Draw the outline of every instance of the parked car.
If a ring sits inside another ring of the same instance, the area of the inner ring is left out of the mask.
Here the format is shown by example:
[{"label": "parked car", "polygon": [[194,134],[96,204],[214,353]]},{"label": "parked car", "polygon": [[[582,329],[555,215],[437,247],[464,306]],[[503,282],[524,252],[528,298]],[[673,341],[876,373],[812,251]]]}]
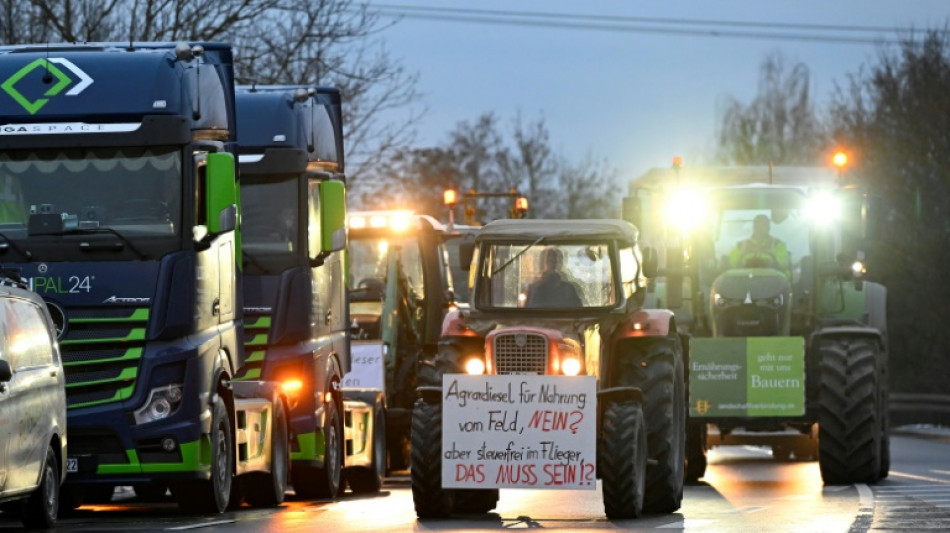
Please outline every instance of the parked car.
[{"label": "parked car", "polygon": [[5,513],[18,514],[27,527],[47,529],[55,524],[58,512],[60,487],[67,469],[63,459],[67,457],[65,379],[57,341],[57,327],[43,299],[20,282],[6,277],[0,277],[0,414],[0,508]]}]

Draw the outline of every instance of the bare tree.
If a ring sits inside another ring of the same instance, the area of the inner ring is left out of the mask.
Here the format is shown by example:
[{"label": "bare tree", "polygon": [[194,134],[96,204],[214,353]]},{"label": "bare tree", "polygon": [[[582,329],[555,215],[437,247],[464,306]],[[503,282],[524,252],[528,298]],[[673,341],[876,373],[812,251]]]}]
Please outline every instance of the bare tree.
[{"label": "bare tree", "polygon": [[718,135],[718,150],[717,159],[724,163],[745,164],[814,164],[820,161],[820,152],[826,145],[826,136],[815,112],[810,96],[809,71],[803,63],[797,63],[789,70],[781,54],[774,53],[766,58],[761,66],[758,94],[747,106],[731,97],[725,103]]},{"label": "bare tree", "polygon": [[[414,137],[414,126],[424,110],[415,108],[420,96],[416,88],[417,76],[388,54],[378,34],[391,23],[383,23],[368,4],[352,0],[239,0],[220,2],[185,0],[0,0],[0,42],[17,43],[127,41],[227,41],[233,44],[235,51],[235,73],[238,83],[329,85],[339,87],[344,97],[344,127],[350,185],[361,189],[362,177],[375,174],[385,159],[409,147]],[[406,111],[400,116],[388,113],[393,110]]]}]

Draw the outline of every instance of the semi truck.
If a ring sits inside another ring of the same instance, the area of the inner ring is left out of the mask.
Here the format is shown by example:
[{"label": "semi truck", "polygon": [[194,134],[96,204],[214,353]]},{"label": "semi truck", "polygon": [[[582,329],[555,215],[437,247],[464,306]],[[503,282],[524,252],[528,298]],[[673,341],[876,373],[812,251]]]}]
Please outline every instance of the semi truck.
[{"label": "semi truck", "polygon": [[888,475],[889,455],[886,287],[867,279],[869,239],[875,238],[879,210],[875,198],[843,167],[685,167],[678,163],[673,168],[653,169],[630,183],[622,215],[642,228],[644,241],[658,249],[664,275],[649,294],[657,306],[674,310],[681,333],[689,336],[686,367],[689,396],[687,478],[694,481],[704,475],[707,451],[711,446],[735,444],[769,446],[776,459],[817,460],[825,484],[872,483]]},{"label": "semi truck", "polygon": [[[287,478],[287,410],[291,400],[278,383],[233,380],[244,364],[240,218],[235,153],[234,85],[231,47],[221,43],[124,43],[18,45],[0,48],[0,177],[4,184],[0,250],[5,267],[15,269],[46,302],[57,327],[65,374],[69,444],[61,510],[111,497],[115,485],[131,485],[145,492],[170,490],[183,510],[205,513],[223,511],[240,491],[232,491],[235,476],[255,477],[246,495],[253,504],[273,505],[282,501]],[[328,235],[342,234],[344,221],[327,219],[321,229]],[[343,240],[323,242],[342,250]]]},{"label": "semi truck", "polygon": [[[559,435],[569,439],[575,432],[591,439],[595,455],[589,462],[602,482],[604,510],[607,518],[635,518],[644,513],[672,513],[680,507],[683,495],[686,407],[683,346],[673,312],[645,307],[648,281],[656,275],[656,255],[640,248],[637,228],[623,220],[535,220],[496,220],[479,229],[472,242],[460,246],[460,265],[474,268],[470,307],[449,312],[443,323],[438,355],[431,362],[432,372],[425,374],[412,415],[412,490],[416,513],[421,518],[443,517],[455,513],[487,512],[497,505],[499,488],[516,479],[524,486],[555,488],[573,482],[572,488],[595,488],[594,471],[572,470],[572,452],[551,458]],[[485,418],[467,423],[486,424],[484,433],[502,432],[500,449],[480,445],[483,433],[472,433],[450,447],[444,435],[459,422],[443,422],[449,399],[462,397],[453,384],[459,375],[486,376],[475,388],[464,391],[471,404],[488,397],[498,398]],[[493,488],[461,488],[447,481],[443,461],[464,456],[482,458],[470,464],[472,475],[452,473],[455,483],[473,478]],[[529,410],[530,419],[502,415],[506,406],[519,402],[537,407]],[[494,476],[484,467],[489,458],[499,456],[515,465],[514,471],[503,465]],[[562,394],[581,379],[590,379],[592,392],[578,403],[587,393]],[[587,428],[573,427],[585,405],[595,407]],[[550,461],[539,466],[526,461],[539,454]],[[544,375],[539,387],[528,379]],[[511,386],[504,380],[512,377],[522,381]],[[476,445],[460,452],[455,446]]]},{"label": "semi truck", "polygon": [[339,224],[335,234],[324,231],[323,219],[344,220],[346,210],[341,95],[336,88],[296,86],[239,86],[236,93],[241,177],[242,235],[246,363],[234,379],[279,382],[290,397],[289,414],[291,475],[294,492],[301,497],[336,497],[347,483],[354,492],[379,491],[386,466],[385,399],[380,389],[343,387],[343,377],[350,372],[349,308],[345,280],[346,266],[341,246],[346,237]]},{"label": "semi truck", "polygon": [[[354,353],[359,353],[355,372],[348,377],[349,386],[377,386],[385,391],[387,412],[386,431],[390,470],[403,470],[409,466],[409,426],[418,378],[417,373],[419,362],[433,357],[437,351],[442,320],[453,301],[451,276],[443,243],[446,228],[431,216],[415,214],[406,210],[352,211],[348,217],[349,242],[348,246],[351,330]],[[383,361],[383,373],[377,371],[375,361]]]}]

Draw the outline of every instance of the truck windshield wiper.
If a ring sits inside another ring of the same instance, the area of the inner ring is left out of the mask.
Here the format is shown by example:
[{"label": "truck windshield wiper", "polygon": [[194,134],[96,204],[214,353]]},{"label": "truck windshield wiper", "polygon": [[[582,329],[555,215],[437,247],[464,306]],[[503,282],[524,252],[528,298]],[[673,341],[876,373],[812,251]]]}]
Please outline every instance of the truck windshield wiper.
[{"label": "truck windshield wiper", "polygon": [[17,245],[3,233],[0,233],[0,237],[4,242],[4,244],[0,244],[0,254],[4,253],[8,249],[12,249],[18,253],[28,261],[32,261],[32,254],[29,250],[25,250],[21,248]]},{"label": "truck windshield wiper", "polygon": [[[118,250],[123,246],[127,246],[132,251],[142,259],[148,259],[148,256],[134,245],[132,241],[116,230],[110,227],[99,227],[95,228],[73,228],[64,230],[62,234],[110,234],[116,236],[121,242],[122,246],[115,248]],[[87,243],[80,243],[80,249],[84,251],[92,251],[93,247]]]},{"label": "truck windshield wiper", "polygon": [[542,236],[522,249],[507,261],[503,264],[491,272],[490,276],[493,276],[508,266],[526,252],[533,247],[543,241],[545,237]]}]

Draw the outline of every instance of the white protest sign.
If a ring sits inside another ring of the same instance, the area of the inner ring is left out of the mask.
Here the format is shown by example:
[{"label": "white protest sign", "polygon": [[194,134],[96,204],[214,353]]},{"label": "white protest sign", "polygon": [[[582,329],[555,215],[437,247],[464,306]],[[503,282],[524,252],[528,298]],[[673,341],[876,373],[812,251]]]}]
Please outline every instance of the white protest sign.
[{"label": "white protest sign", "polygon": [[594,377],[494,375],[486,376],[448,374],[443,376],[442,485],[446,488],[505,488],[596,489],[596,383]]},{"label": "white protest sign", "polygon": [[343,388],[371,388],[385,391],[383,345],[379,342],[351,342],[351,370],[343,377]]}]

